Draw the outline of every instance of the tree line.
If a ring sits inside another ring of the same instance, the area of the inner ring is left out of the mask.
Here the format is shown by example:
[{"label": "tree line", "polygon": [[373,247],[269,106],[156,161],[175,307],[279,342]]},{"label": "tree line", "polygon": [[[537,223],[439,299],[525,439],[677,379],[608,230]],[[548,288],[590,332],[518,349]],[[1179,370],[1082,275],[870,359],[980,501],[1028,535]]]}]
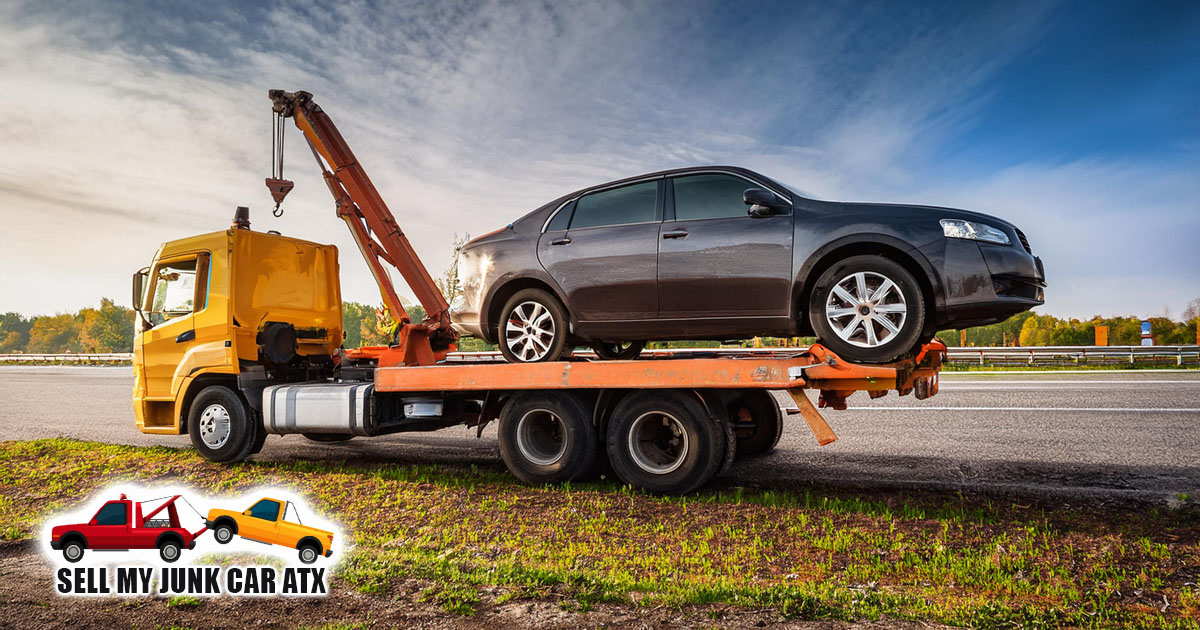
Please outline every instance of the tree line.
[{"label": "tree line", "polygon": [[[132,310],[103,297],[98,308],[84,308],[74,313],[27,317],[15,312],[0,314],[0,353],[35,353],[39,354],[132,352],[135,316]],[[1096,326],[1108,326],[1108,345],[1140,345],[1142,318],[1132,316],[1103,318],[1098,316],[1084,320],[1023,312],[999,323],[966,329],[966,346],[1065,346],[1094,345]],[[383,307],[355,302],[343,302],[342,309],[345,337],[344,346],[348,348],[388,344],[394,331],[393,323]],[[1151,332],[1156,345],[1196,345],[1200,319],[1200,297],[1189,305],[1181,321],[1163,317],[1150,317]],[[495,346],[478,339],[463,337],[458,348],[465,351],[495,350]],[[957,330],[947,330],[937,334],[949,346],[961,346],[961,333]],[[717,345],[716,341],[654,343],[652,347],[681,347]],[[413,322],[423,322],[426,312],[418,305],[406,307]]]}]

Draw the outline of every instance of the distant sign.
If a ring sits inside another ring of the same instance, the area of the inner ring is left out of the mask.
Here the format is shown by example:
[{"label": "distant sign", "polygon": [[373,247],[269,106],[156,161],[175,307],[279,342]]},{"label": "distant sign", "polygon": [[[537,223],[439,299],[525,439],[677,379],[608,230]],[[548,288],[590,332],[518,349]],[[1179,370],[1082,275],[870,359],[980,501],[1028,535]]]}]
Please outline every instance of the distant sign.
[{"label": "distant sign", "polygon": [[1151,333],[1151,321],[1141,321],[1141,346],[1153,346],[1154,342]]}]

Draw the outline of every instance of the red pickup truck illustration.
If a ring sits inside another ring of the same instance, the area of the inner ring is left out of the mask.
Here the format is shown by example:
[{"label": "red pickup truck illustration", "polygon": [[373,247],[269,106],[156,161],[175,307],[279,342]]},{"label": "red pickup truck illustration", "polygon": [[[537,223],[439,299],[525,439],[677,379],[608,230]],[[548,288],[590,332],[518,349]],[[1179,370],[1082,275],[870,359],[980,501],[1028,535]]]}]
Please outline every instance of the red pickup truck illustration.
[{"label": "red pickup truck illustration", "polygon": [[[85,549],[106,550],[158,549],[160,557],[167,562],[174,562],[179,559],[182,550],[195,548],[195,539],[208,529],[203,527],[193,533],[181,526],[176,503],[182,496],[162,497],[167,500],[144,516],[142,505],[163,499],[134,502],[122,493],[119,499],[108,502],[100,508],[88,523],[59,525],[52,528],[50,546],[55,550],[61,550],[66,560],[73,563],[82,559]],[[164,508],[167,512],[167,518],[154,519]]]}]

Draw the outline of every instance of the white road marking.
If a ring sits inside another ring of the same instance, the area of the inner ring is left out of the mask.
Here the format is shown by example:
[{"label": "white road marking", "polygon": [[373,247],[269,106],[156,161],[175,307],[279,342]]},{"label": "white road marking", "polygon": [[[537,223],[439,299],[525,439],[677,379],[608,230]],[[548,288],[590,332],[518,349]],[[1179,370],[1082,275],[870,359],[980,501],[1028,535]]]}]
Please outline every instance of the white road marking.
[{"label": "white road marking", "polygon": [[941,386],[964,387],[973,387],[1014,384],[1030,384],[1049,385],[1058,384],[1065,385],[1088,384],[1188,384],[1200,386],[1200,379],[1194,380],[1069,380],[1018,380],[974,382],[948,381],[943,378],[940,383]]},{"label": "white road marking", "polygon": [[1124,412],[1189,413],[1193,412],[1200,413],[1200,408],[1142,408],[1120,407],[1116,408],[1094,407],[1000,407],[914,406],[875,406],[871,407],[851,406],[848,410],[864,410],[881,411],[885,410],[904,411],[1023,411],[1050,412]]}]

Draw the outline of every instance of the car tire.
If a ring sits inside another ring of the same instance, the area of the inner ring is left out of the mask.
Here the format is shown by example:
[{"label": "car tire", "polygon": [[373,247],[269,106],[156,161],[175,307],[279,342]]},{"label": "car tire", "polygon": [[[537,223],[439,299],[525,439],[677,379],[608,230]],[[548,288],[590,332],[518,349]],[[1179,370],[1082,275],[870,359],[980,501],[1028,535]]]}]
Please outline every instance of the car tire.
[{"label": "car tire", "polygon": [[302,436],[311,441],[322,443],[335,443],[348,441],[356,437],[352,435],[312,433],[304,433]]},{"label": "car tire", "polygon": [[181,557],[182,547],[177,541],[171,539],[161,542],[158,546],[160,557],[164,562],[172,563],[176,561]]},{"label": "car tire", "polygon": [[321,554],[320,550],[315,544],[307,543],[298,547],[298,557],[301,563],[306,564],[313,564]]},{"label": "car tire", "polygon": [[213,534],[214,540],[220,544],[227,544],[232,541],[235,534],[233,526],[227,523],[223,523],[214,527]]},{"label": "car tire", "polygon": [[594,469],[598,445],[589,409],[576,395],[566,392],[532,392],[513,395],[501,411],[498,440],[502,459],[513,474],[527,483],[538,485],[562,483],[582,479]]},{"label": "car tire", "polygon": [[910,273],[896,262],[878,255],[852,256],[836,262],[820,275],[813,287],[808,308],[809,321],[820,343],[845,360],[868,363],[887,363],[912,354],[919,343],[926,324],[926,304],[920,286]]},{"label": "car tire", "polygon": [[725,462],[729,446],[725,427],[711,417],[695,393],[675,390],[638,391],[624,398],[613,411],[606,434],[606,449],[614,472],[624,483],[653,493],[683,495],[700,488],[713,478]]},{"label": "car tire", "polygon": [[498,336],[497,341],[502,354],[509,362],[516,363],[542,362],[559,360],[564,353],[569,332],[567,312],[555,296],[542,289],[531,288],[519,291],[506,302],[497,325]]},{"label": "car tire", "polygon": [[84,557],[85,546],[81,541],[73,539],[62,546],[62,552],[66,561],[73,563],[79,562]]},{"label": "car tire", "polygon": [[188,430],[193,446],[207,459],[218,462],[235,462],[246,458],[254,448],[257,429],[251,424],[249,412],[240,396],[228,387],[214,385],[205,388],[194,398],[189,413]]},{"label": "car tire", "polygon": [[782,435],[783,421],[782,413],[778,404],[769,392],[762,390],[750,390],[742,393],[731,402],[728,407],[730,416],[734,419],[738,457],[753,456],[768,453],[776,447]]},{"label": "car tire", "polygon": [[630,342],[593,342],[590,347],[600,359],[607,360],[630,360],[637,359],[645,346],[645,342],[639,341]]}]

